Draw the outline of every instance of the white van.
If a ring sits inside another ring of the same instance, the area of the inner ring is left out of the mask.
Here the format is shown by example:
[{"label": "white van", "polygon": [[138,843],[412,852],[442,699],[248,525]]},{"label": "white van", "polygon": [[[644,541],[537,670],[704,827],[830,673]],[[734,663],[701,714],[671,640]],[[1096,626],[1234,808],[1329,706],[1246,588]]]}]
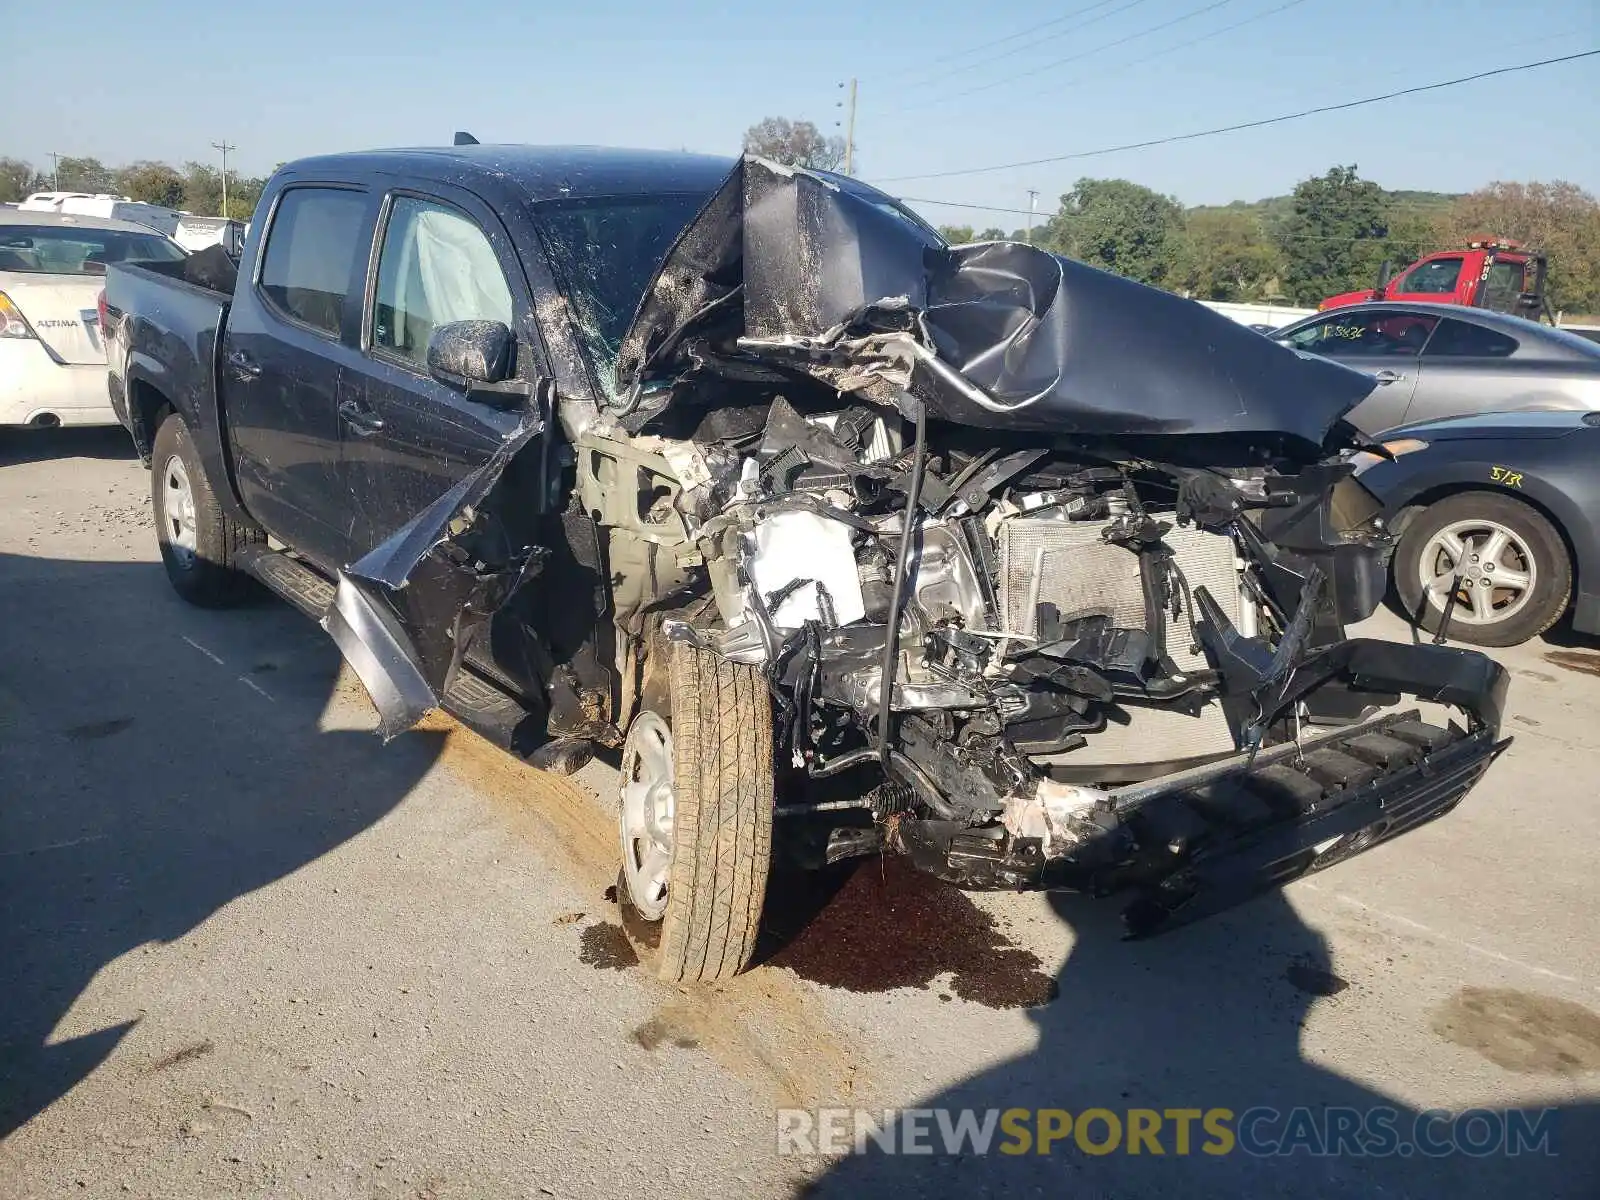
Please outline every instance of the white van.
[{"label": "white van", "polygon": [[49,191],[30,194],[18,207],[21,212],[47,212],[104,218],[135,223],[157,231],[169,238],[175,237],[184,214],[180,211],[111,194],[93,194],[81,192]]}]

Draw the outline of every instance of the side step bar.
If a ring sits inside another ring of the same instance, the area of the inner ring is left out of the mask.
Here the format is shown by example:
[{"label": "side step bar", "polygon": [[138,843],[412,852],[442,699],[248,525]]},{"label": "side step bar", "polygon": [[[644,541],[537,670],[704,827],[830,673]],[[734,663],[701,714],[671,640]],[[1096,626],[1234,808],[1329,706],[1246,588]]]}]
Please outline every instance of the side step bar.
[{"label": "side step bar", "polygon": [[271,591],[313,620],[319,621],[334,601],[336,590],[335,585],[294,558],[261,545],[253,545],[245,548],[236,556],[235,565],[253,576]]},{"label": "side step bar", "polygon": [[[542,716],[529,711],[515,696],[474,665],[463,664],[456,672],[441,700],[441,707],[480,736],[537,767],[567,775],[578,769],[592,756],[592,746],[586,742],[546,738]],[[235,564],[313,621],[320,621],[335,601],[336,585],[295,557],[260,546],[250,546],[240,553]]]}]

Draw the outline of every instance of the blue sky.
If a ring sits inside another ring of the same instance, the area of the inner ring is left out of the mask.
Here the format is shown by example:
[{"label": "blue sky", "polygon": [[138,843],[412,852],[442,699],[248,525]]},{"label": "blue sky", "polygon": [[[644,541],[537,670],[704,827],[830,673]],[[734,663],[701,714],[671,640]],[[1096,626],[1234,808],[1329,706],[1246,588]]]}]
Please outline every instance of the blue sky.
[{"label": "blue sky", "polygon": [[[26,8],[0,52],[7,97],[0,109],[0,152],[47,164],[51,149],[120,163],[143,157],[216,161],[210,142],[235,142],[239,168],[262,174],[282,159],[345,149],[444,142],[459,127],[486,141],[575,142],[736,152],[743,129],[766,114],[812,119],[830,132],[841,117],[839,80],[859,78],[858,174],[870,181],[1062,154],[1259,118],[1600,46],[1600,5],[1593,0],[1297,0],[1067,0],[1048,6],[1001,0],[977,6],[940,0],[880,7],[847,0],[785,5],[599,0],[556,6],[501,0],[394,0],[383,6],[304,0],[233,6],[181,0],[157,6],[96,2]],[[1465,191],[1494,179],[1566,179],[1600,193],[1600,57],[1397,101],[1235,134],[1071,162],[944,179],[908,179],[884,185],[895,194],[1022,209],[1032,187],[1045,213],[1079,175],[1128,177],[1195,204],[1286,193],[1297,180],[1349,161],[1387,187]],[[917,204],[935,222],[1016,227],[1022,217]],[[1241,22],[1247,23],[1186,49],[1183,43]]]}]

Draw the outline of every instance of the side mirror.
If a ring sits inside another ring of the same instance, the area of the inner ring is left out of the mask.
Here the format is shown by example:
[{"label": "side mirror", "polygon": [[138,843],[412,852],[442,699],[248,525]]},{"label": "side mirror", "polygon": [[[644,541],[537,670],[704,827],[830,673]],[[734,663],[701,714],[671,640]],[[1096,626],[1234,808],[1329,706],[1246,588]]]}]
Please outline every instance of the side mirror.
[{"label": "side mirror", "polygon": [[481,386],[493,387],[503,383],[512,375],[515,338],[503,322],[486,320],[467,320],[447,323],[434,328],[427,344],[426,361],[430,374],[442,384],[471,392]]}]

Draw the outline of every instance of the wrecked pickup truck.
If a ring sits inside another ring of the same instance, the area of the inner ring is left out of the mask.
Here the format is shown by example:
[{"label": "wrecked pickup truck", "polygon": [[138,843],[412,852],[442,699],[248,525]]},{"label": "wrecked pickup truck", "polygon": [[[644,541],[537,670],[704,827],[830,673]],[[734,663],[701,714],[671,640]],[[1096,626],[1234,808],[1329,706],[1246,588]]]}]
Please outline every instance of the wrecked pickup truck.
[{"label": "wrecked pickup truck", "polygon": [[[774,841],[814,864],[891,851],[958,885],[1122,893],[1130,935],[1158,933],[1345,858],[1450,810],[1496,757],[1506,682],[1501,667],[1475,651],[1345,637],[1344,626],[1373,612],[1385,582],[1375,509],[1341,456],[1363,441],[1341,418],[1375,386],[1369,376],[1281,347],[1193,303],[1017,243],[951,246],[898,202],[849,178],[748,159],[475,146],[315,158],[282,168],[267,186],[234,283],[219,260],[110,269],[105,302],[115,402],[152,469],[160,552],[176,590],[199,605],[232,602],[253,576],[321,622],[370,692],[387,739],[437,705],[530,762],[571,771],[599,747],[621,750],[619,834],[623,894],[646,920],[661,922],[659,972],[670,980],[721,979],[747,964],[756,939]],[[1452,707],[1453,716],[1425,722],[1404,695]]]}]

